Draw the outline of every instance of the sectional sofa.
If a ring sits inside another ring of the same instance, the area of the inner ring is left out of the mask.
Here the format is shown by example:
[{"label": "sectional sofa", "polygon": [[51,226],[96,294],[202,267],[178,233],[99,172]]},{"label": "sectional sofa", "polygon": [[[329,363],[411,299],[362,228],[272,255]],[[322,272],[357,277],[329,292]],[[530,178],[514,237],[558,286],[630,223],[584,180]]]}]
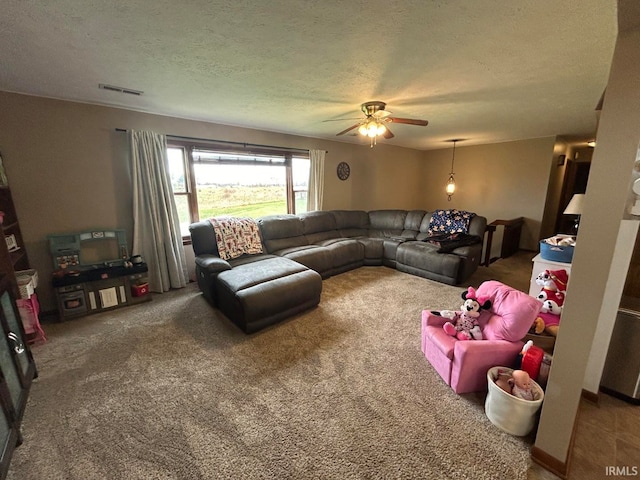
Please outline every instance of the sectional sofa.
[{"label": "sectional sofa", "polygon": [[448,249],[444,253],[442,246],[431,241],[430,230],[432,213],[421,210],[382,210],[366,211],[335,210],[309,212],[297,215],[279,215],[259,218],[257,222],[264,252],[226,260],[220,258],[215,231],[209,219],[190,225],[198,285],[207,301],[220,310],[246,333],[251,333],[319,304],[323,279],[356,268],[369,265],[382,265],[441,282],[454,285],[464,282],[479,266],[482,249],[482,242],[487,222],[485,217],[474,215],[468,223],[468,235],[476,238],[476,243]]}]

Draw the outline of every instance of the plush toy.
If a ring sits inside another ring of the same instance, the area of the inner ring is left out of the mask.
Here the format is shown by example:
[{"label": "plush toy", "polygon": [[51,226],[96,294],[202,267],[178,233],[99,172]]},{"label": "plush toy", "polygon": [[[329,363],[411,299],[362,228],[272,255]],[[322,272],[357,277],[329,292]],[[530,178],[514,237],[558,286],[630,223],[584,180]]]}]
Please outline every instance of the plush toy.
[{"label": "plush toy", "polygon": [[560,270],[545,270],[536,277],[536,284],[541,286],[544,289],[554,291],[565,292],[567,287],[568,277],[566,270],[562,269]]},{"label": "plush toy", "polygon": [[512,393],[512,389],[513,387],[512,382],[512,378],[511,374],[506,371],[498,370],[497,378],[495,380],[496,385],[506,392],[510,394]]},{"label": "plush toy", "polygon": [[536,334],[541,334],[545,329],[545,322],[543,318],[539,316],[534,320],[534,321],[530,329],[529,328],[529,333]]},{"label": "plush toy", "polygon": [[565,297],[564,293],[543,289],[536,298],[543,303],[539,314],[537,320],[544,322],[544,331],[550,335],[557,336]]},{"label": "plush toy", "polygon": [[526,371],[520,370],[514,370],[510,382],[512,385],[512,389],[511,391],[512,395],[525,400],[534,400],[534,393],[532,389],[531,379],[529,375]]},{"label": "plush toy", "polygon": [[544,313],[551,313],[557,315],[561,315],[564,302],[564,293],[557,291],[542,289],[542,291],[538,294],[537,299],[542,302],[542,306],[540,311]]},{"label": "plush toy", "polygon": [[478,319],[481,309],[488,309],[491,305],[491,301],[485,298],[478,298],[476,291],[473,287],[469,287],[467,291],[463,292],[461,296],[464,301],[459,312],[450,310],[436,311],[432,311],[433,314],[440,315],[450,320],[443,325],[443,329],[447,334],[455,337],[459,340],[480,340],[483,338]]},{"label": "plush toy", "polygon": [[536,297],[542,304],[541,310],[534,324],[539,329],[541,324],[544,323],[544,331],[550,335],[557,336],[568,280],[568,275],[565,269],[552,271],[546,270],[539,274],[536,279],[536,284],[543,286],[540,292]]}]

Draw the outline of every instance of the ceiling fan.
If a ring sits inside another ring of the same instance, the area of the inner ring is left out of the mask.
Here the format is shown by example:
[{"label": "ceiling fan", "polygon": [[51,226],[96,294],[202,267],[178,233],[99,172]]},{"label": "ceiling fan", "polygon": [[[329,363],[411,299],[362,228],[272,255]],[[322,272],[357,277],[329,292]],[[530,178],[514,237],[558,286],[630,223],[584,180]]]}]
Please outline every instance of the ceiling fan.
[{"label": "ceiling fan", "polygon": [[336,134],[336,136],[343,135],[357,128],[359,133],[363,135],[371,138],[371,148],[375,145],[377,137],[381,135],[387,139],[393,138],[395,136],[390,130],[386,124],[391,123],[408,124],[413,125],[424,126],[428,126],[428,121],[424,120],[394,117],[391,112],[385,110],[386,103],[379,101],[370,101],[362,104],[361,109],[366,117],[359,122]]}]

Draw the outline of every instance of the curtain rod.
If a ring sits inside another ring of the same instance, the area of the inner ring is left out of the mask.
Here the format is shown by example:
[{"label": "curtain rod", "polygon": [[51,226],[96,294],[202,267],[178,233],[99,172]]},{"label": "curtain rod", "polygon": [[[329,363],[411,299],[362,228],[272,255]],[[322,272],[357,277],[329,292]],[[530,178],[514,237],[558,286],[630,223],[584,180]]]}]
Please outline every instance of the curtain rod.
[{"label": "curtain rod", "polygon": [[[295,151],[305,152],[309,152],[309,149],[305,149],[286,147],[282,147],[267,145],[238,142],[227,141],[192,137],[180,136],[167,134],[166,136],[173,139],[180,140],[191,140],[198,141],[219,143],[232,145],[236,145],[246,147],[258,147],[275,149]],[[115,128],[115,132],[123,132],[125,133],[129,130],[120,128]],[[324,153],[329,153],[326,149]]]}]

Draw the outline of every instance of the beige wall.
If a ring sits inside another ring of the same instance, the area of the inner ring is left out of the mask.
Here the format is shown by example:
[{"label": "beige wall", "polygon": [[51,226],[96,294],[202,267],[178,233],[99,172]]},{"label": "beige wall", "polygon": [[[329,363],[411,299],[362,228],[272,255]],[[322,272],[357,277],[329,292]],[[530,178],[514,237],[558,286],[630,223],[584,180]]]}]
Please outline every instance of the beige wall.
[{"label": "beige wall", "polygon": [[446,207],[472,211],[486,217],[489,223],[497,219],[507,220],[519,217],[525,217],[525,225],[522,232],[520,246],[525,249],[537,250],[547,191],[551,165],[554,158],[554,149],[555,137],[543,138],[476,146],[465,147],[463,142],[459,142],[456,147],[454,168],[456,183],[456,193],[448,203],[444,189],[451,167],[452,145],[442,150],[424,151],[425,167],[428,175],[423,192],[424,203],[428,210]]},{"label": "beige wall", "polygon": [[[608,277],[621,224],[630,195],[630,186],[640,138],[640,91],[637,87],[637,80],[640,75],[640,10],[636,1],[619,0],[619,22],[635,26],[619,32],[598,131],[597,144],[594,152],[585,199],[585,211],[582,216],[572,266],[572,273],[563,310],[562,325],[557,338],[553,361],[535,444],[536,448],[562,462],[566,461],[590,350],[603,304],[613,279]],[[611,272],[620,275],[624,272]]]},{"label": "beige wall", "polygon": [[[45,235],[96,228],[122,228],[132,232],[130,177],[126,134],[115,132],[115,128],[150,130],[174,135],[311,149],[326,149],[324,209],[371,209],[394,208],[431,210],[450,207],[471,210],[487,217],[489,221],[523,216],[527,219],[521,242],[522,248],[536,250],[551,166],[554,158],[554,137],[471,147],[457,145],[455,167],[458,190],[451,202],[447,202],[444,187],[450,167],[451,148],[426,152],[380,144],[371,149],[365,141],[358,145],[207,123],[100,106],[0,92],[0,145],[32,267],[37,269],[42,280],[39,292],[44,310],[54,310],[53,293],[48,286],[52,266]],[[336,167],[341,160],[351,165],[351,176],[344,182],[337,178]]]},{"label": "beige wall", "polygon": [[[132,228],[130,176],[126,134],[115,132],[115,128],[150,130],[174,135],[300,148],[326,150],[324,209],[422,208],[422,152],[381,144],[371,150],[366,142],[358,145],[207,123],[106,107],[0,92],[0,148],[8,176],[32,268],[36,268],[42,280],[38,291],[44,311],[54,309],[53,293],[47,282],[53,270],[45,235],[96,228],[124,228],[129,232],[130,245]],[[351,166],[351,177],[346,181],[340,181],[335,173],[339,161],[347,161]]]}]

